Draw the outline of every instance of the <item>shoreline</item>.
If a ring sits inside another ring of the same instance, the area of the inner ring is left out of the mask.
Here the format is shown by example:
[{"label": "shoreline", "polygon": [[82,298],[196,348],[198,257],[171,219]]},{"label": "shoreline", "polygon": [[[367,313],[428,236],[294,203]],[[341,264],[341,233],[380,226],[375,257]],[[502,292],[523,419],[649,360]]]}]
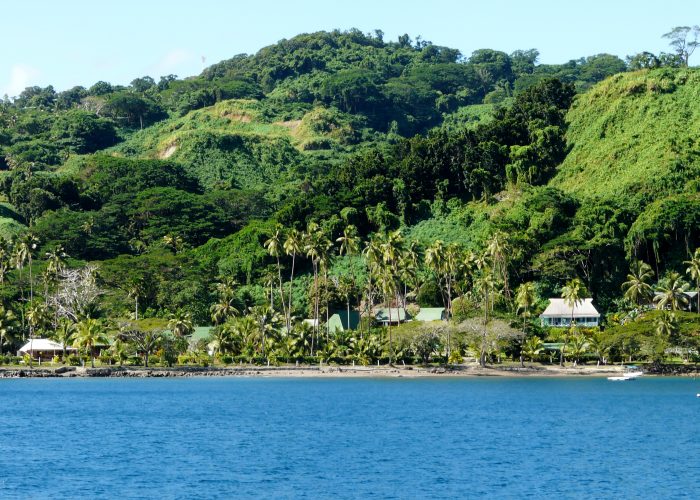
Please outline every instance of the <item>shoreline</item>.
[{"label": "shoreline", "polygon": [[[0,368],[0,378],[166,378],[189,377],[250,377],[283,378],[472,378],[479,377],[534,378],[605,377],[619,375],[625,370],[619,365],[588,366],[584,365],[563,367],[549,365],[515,366],[493,366],[481,367],[477,364],[445,367],[398,366],[282,366],[272,367],[262,366],[200,367],[193,366],[173,367],[102,367],[90,368],[86,367],[28,368]],[[694,366],[684,365],[682,370],[662,370],[657,373],[644,372],[648,376],[698,376],[698,369]]]}]

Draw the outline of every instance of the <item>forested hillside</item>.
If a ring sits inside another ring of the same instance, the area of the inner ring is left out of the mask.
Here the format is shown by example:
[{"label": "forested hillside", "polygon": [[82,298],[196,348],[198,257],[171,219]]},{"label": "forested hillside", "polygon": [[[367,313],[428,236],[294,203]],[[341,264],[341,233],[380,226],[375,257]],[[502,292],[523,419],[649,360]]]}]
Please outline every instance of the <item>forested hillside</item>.
[{"label": "forested hillside", "polygon": [[[211,324],[211,312],[223,295],[215,283],[239,282],[228,302],[239,310],[284,298],[290,317],[320,317],[320,309],[360,308],[364,288],[373,284],[356,251],[341,248],[349,226],[363,242],[395,233],[420,259],[437,241],[477,256],[496,241],[505,245],[498,264],[503,312],[512,310],[510,291],[527,282],[533,283],[540,299],[560,295],[563,284],[578,277],[604,311],[622,311],[621,289],[631,262],[641,257],[661,276],[669,270],[684,271],[683,263],[700,243],[699,152],[700,72],[668,59],[665,63],[600,54],[557,65],[538,65],[536,49],[505,53],[484,48],[465,56],[457,50],[404,36],[391,43],[379,31],[369,35],[353,30],[307,34],[213,65],[194,77],[136,78],[127,88],[103,82],[64,91],[34,87],[0,103],[0,235],[4,238],[0,276],[5,307],[24,319],[28,309],[27,290],[42,295],[48,308],[57,277],[52,258],[73,269],[93,262],[100,293],[89,311],[98,318],[133,317],[135,301],[141,317],[166,318],[179,311],[201,325]],[[417,306],[445,305],[445,277],[428,267],[400,281]],[[270,238],[285,239],[293,231],[317,234],[340,249],[319,260],[307,244],[295,250],[271,248]],[[448,292],[467,301],[474,281],[465,278],[462,289]],[[31,241],[20,261],[9,241]],[[319,306],[319,284],[309,288],[325,272],[324,303]],[[339,285],[347,276],[353,276],[352,294]],[[294,278],[288,292],[282,289],[282,275]],[[16,327],[15,339],[25,335]]]}]

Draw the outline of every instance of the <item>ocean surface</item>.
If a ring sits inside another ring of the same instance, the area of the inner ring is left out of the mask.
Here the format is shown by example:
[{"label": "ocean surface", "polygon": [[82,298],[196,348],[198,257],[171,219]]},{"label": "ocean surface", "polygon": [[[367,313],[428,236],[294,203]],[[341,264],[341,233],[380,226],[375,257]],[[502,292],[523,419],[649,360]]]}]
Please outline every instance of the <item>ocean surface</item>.
[{"label": "ocean surface", "polygon": [[700,498],[700,379],[647,378],[621,384],[601,379],[315,379],[193,378],[189,379],[37,379],[0,380],[0,498],[368,498],[544,497],[641,498]]}]

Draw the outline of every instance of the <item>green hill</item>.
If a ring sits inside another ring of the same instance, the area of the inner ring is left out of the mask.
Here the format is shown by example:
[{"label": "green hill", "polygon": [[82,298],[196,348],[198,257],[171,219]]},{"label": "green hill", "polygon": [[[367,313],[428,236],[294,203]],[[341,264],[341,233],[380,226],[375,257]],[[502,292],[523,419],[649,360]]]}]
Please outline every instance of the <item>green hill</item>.
[{"label": "green hill", "polygon": [[700,169],[700,71],[696,69],[670,70],[672,69],[650,70],[616,75],[595,86],[589,91],[577,97],[567,117],[569,124],[567,140],[571,149],[550,185],[583,198],[595,197],[617,200],[632,197],[640,197],[646,200],[686,190],[696,190]]}]

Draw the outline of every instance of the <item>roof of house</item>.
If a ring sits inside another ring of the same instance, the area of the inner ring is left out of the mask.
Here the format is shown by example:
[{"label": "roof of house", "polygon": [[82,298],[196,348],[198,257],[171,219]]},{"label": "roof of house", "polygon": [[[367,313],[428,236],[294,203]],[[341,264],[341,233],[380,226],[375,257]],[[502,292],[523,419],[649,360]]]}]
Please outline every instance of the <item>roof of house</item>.
[{"label": "roof of house", "polygon": [[358,311],[350,311],[349,322],[348,321],[348,315],[347,311],[337,311],[329,318],[328,325],[330,331],[334,331],[338,329],[342,331],[355,330],[358,328],[360,321],[360,315]]},{"label": "roof of house", "polygon": [[[696,297],[698,292],[696,291],[684,291],[686,292],[682,292],[689,298],[691,298],[691,299]],[[658,291],[654,291],[654,296],[659,296],[663,295],[663,293]]]},{"label": "roof of house", "polygon": [[380,322],[388,322],[405,321],[407,317],[403,308],[378,308],[375,313],[375,319]]},{"label": "roof of house", "polygon": [[415,320],[420,321],[434,321],[443,320],[445,316],[445,308],[438,307],[426,308],[421,308],[417,315],[414,318]]},{"label": "roof of house", "polygon": [[208,339],[211,334],[211,332],[214,327],[212,326],[195,326],[193,331],[191,336],[190,334],[190,341],[196,342],[203,339],[205,340]]},{"label": "roof of house", "polygon": [[[27,353],[31,352],[48,351],[63,351],[64,348],[62,344],[49,339],[41,339],[34,339],[29,341],[19,349],[19,352]],[[66,346],[66,351],[75,351],[76,349],[70,346]]]},{"label": "roof of house", "polygon": [[[545,310],[540,316],[543,317],[555,317],[572,318],[572,309],[563,298],[551,298],[549,304]],[[573,311],[573,318],[590,317],[599,317],[600,315],[592,303],[593,298],[585,298],[575,304]]]}]

